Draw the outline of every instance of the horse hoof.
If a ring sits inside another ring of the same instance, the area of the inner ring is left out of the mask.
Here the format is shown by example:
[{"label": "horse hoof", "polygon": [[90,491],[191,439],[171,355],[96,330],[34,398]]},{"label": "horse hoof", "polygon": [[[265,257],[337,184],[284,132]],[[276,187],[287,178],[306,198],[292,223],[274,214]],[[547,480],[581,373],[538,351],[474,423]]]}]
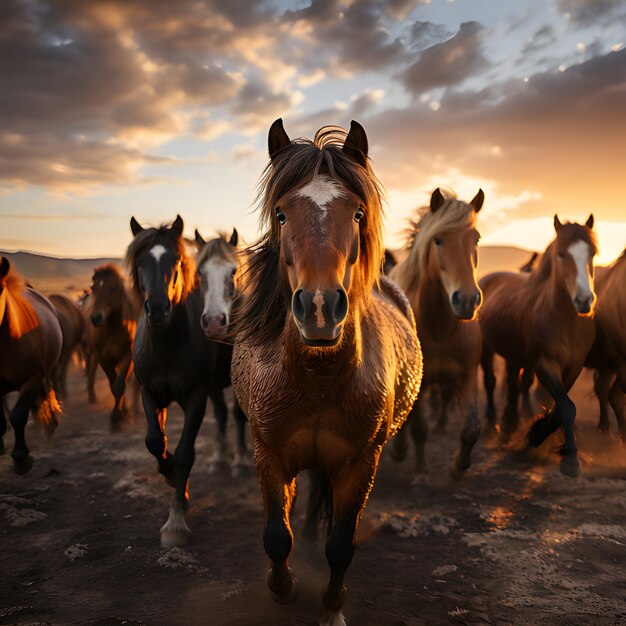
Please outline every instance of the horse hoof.
[{"label": "horse hoof", "polygon": [[23,475],[27,473],[31,470],[33,463],[33,457],[29,454],[24,457],[20,458],[14,458],[14,472],[19,475]]},{"label": "horse hoof", "polygon": [[320,626],[346,626],[346,622],[344,617],[341,611],[327,611],[323,616],[320,622]]},{"label": "horse hoof", "polygon": [[541,418],[534,423],[529,431],[527,436],[528,442],[531,446],[536,448],[540,446],[545,440],[547,435],[542,430],[543,422]]},{"label": "horse hoof", "polygon": [[459,481],[463,479],[468,468],[464,468],[460,466],[457,462],[453,462],[450,468],[450,475],[454,480]]},{"label": "horse hoof", "polygon": [[270,588],[270,593],[273,600],[279,604],[291,604],[298,598],[299,592],[299,584],[297,579],[293,574],[292,568],[288,568],[288,575],[290,579],[290,588],[284,593],[277,593],[272,587],[272,578],[273,570],[270,570],[268,577],[268,585]]},{"label": "horse hoof", "polygon": [[576,455],[572,455],[563,457],[560,463],[560,469],[561,473],[571,478],[575,478],[579,477],[580,473],[580,464],[578,459]]},{"label": "horse hoof", "polygon": [[187,546],[189,542],[190,532],[182,530],[171,531],[169,530],[161,530],[161,546],[166,548],[177,547],[183,547]]}]

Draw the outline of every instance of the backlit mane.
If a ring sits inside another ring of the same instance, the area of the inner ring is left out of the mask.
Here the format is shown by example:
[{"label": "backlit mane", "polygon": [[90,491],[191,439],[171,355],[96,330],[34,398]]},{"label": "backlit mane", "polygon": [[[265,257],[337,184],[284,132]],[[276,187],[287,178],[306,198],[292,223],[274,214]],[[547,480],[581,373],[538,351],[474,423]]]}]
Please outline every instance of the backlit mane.
[{"label": "backlit mane", "polygon": [[286,278],[280,275],[280,243],[279,228],[274,212],[278,200],[287,193],[305,186],[318,175],[324,175],[340,182],[364,201],[365,215],[360,223],[360,258],[354,268],[353,283],[350,294],[351,305],[358,306],[370,298],[374,287],[379,280],[384,252],[382,236],[382,186],[373,173],[368,159],[365,166],[358,165],[342,149],[348,133],[345,129],[335,126],[327,126],[319,129],[313,140],[303,138],[295,139],[268,164],[259,181],[257,201],[260,212],[260,224],[264,235],[248,250],[249,256],[244,267],[244,278],[246,285],[246,298],[234,327],[236,333],[242,333],[244,337],[252,339],[262,334],[264,339],[278,336],[284,327],[289,302]]},{"label": "backlit mane", "polygon": [[124,274],[122,270],[118,265],[112,264],[106,264],[95,267],[92,279],[93,284],[99,278],[111,276],[117,279],[121,285],[124,285],[125,279]]},{"label": "backlit mane", "polygon": [[218,237],[207,242],[198,253],[195,261],[198,268],[199,268],[211,258],[218,258],[225,261],[237,261],[237,255],[235,247],[227,241],[227,236],[223,233],[218,233]]},{"label": "backlit mane", "polygon": [[436,212],[432,212],[429,205],[417,209],[418,220],[410,222],[409,232],[405,248],[409,252],[404,260],[393,268],[390,275],[406,293],[416,288],[427,266],[429,249],[431,240],[438,235],[458,230],[475,227],[476,221],[476,212],[472,205],[457,199],[456,194],[450,190],[442,190],[445,200]]},{"label": "backlit mane", "polygon": [[22,294],[26,286],[24,279],[11,268],[8,274],[0,279],[0,287],[2,290],[0,294],[0,326],[7,320],[10,337],[17,340],[24,335],[39,326],[39,320],[31,304]]},{"label": "backlit mane", "polygon": [[192,257],[188,254],[184,239],[178,236],[165,224],[157,228],[147,228],[138,233],[128,247],[125,257],[124,262],[130,273],[131,284],[135,295],[143,301],[143,296],[141,292],[138,274],[137,262],[140,256],[159,244],[163,245],[168,249],[176,251],[181,261],[180,265],[181,291],[179,300],[172,304],[177,304],[184,301],[197,285],[196,265]]}]

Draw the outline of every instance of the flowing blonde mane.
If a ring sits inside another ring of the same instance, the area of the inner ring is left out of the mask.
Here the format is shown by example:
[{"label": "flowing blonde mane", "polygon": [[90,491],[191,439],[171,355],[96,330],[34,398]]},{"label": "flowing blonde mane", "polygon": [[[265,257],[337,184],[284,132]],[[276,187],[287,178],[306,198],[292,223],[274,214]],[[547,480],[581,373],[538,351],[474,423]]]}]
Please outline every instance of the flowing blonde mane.
[{"label": "flowing blonde mane", "polygon": [[0,294],[0,326],[7,320],[10,337],[17,340],[24,335],[39,326],[39,320],[31,304],[22,294],[26,286],[24,279],[18,274],[11,269],[7,275],[0,279],[0,286],[2,290]]},{"label": "flowing blonde mane", "polygon": [[419,219],[410,221],[409,232],[405,248],[408,252],[404,260],[394,267],[391,271],[390,276],[406,293],[418,287],[421,277],[425,272],[427,266],[430,243],[436,236],[454,231],[474,228],[476,223],[476,212],[471,204],[458,200],[455,193],[450,190],[442,190],[445,200],[441,207],[434,213],[430,210],[430,206],[425,206],[416,210]]}]

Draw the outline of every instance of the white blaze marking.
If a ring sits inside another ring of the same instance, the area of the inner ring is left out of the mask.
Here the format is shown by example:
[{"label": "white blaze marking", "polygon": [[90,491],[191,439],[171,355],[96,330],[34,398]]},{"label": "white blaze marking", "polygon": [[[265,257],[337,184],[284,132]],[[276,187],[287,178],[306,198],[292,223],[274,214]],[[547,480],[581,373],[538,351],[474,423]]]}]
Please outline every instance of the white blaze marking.
[{"label": "white blaze marking", "polygon": [[591,296],[593,287],[593,280],[588,271],[588,263],[590,252],[589,244],[582,240],[578,240],[569,247],[568,251],[574,260],[577,268],[577,286],[580,295]]},{"label": "white blaze marking", "polygon": [[155,259],[158,263],[162,255],[166,252],[166,248],[162,245],[161,244],[157,244],[151,248],[150,253]]},{"label": "white blaze marking", "polygon": [[314,202],[320,209],[322,219],[326,216],[330,203],[337,198],[342,197],[346,197],[346,191],[343,185],[337,181],[325,176],[317,176],[310,182],[297,192],[296,197],[307,198]]},{"label": "white blaze marking", "polygon": [[324,328],[325,324],[322,308],[324,303],[324,299],[322,294],[318,287],[312,302],[315,304],[316,308],[315,315],[316,313],[316,324],[318,328]]},{"label": "white blaze marking", "polygon": [[204,296],[204,304],[203,313],[210,315],[225,314],[228,321],[230,306],[225,297],[225,290],[227,281],[235,268],[234,264],[212,259],[210,259],[203,264],[200,269],[201,275],[206,277],[207,283],[207,290]]}]

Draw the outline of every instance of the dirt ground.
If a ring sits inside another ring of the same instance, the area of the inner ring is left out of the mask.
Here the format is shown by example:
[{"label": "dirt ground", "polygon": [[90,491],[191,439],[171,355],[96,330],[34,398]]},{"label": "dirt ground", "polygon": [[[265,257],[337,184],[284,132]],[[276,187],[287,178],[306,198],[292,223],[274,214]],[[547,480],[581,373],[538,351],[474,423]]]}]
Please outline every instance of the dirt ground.
[{"label": "dirt ground", "polygon": [[[290,607],[273,604],[266,586],[267,563],[263,550],[261,501],[255,475],[236,480],[227,472],[210,476],[207,465],[216,425],[209,410],[198,441],[198,452],[191,482],[192,505],[189,517],[192,539],[187,549],[159,547],[159,528],[166,519],[171,492],[155,469],[155,462],[144,447],[144,420],[140,415],[120,433],[110,434],[107,417],[111,400],[101,375],[98,386],[99,405],[87,405],[83,374],[76,369],[71,372],[70,393],[60,427],[50,439],[35,424],[27,432],[35,463],[28,476],[14,475],[9,454],[0,458],[0,624],[179,625],[317,624],[322,612],[320,595],[327,576],[322,544],[312,551],[297,541],[305,504],[302,496],[293,515],[296,545],[291,563],[300,581],[300,598]],[[576,626],[626,623],[626,452],[614,438],[604,440],[593,430],[597,409],[586,374],[573,393],[578,406],[578,439],[583,465],[581,478],[571,480],[559,474],[556,435],[537,453],[523,453],[520,441],[506,449],[482,440],[476,448],[475,463],[464,481],[456,484],[448,475],[448,466],[457,442],[458,419],[452,420],[445,435],[431,435],[428,450],[432,484],[412,487],[412,458],[397,466],[386,451],[359,532],[359,547],[347,577],[349,593],[344,612],[349,625],[526,624]],[[171,443],[176,444],[181,414],[173,410],[168,424]]]}]

